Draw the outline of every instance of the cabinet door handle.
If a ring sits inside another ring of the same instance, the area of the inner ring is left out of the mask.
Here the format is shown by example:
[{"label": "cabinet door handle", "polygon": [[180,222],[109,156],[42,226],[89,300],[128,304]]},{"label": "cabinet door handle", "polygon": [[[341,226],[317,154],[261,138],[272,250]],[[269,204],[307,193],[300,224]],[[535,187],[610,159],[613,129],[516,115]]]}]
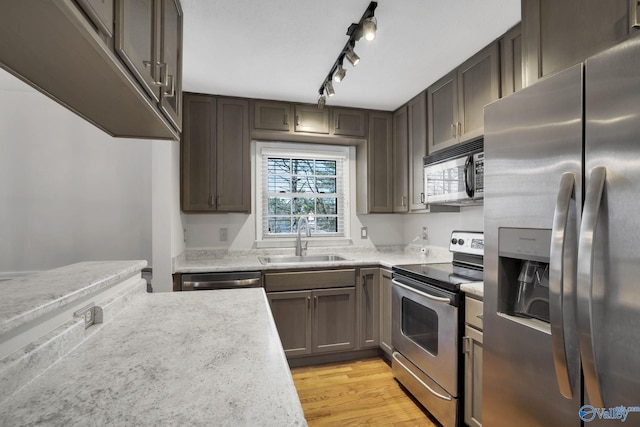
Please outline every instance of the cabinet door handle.
[{"label": "cabinet door handle", "polygon": [[454,139],[456,136],[456,125],[452,123],[451,126],[451,135]]},{"label": "cabinet door handle", "polygon": [[310,308],[310,299],[312,298],[308,297],[306,299],[306,306],[308,312]]},{"label": "cabinet door handle", "polygon": [[283,125],[288,125],[288,116],[289,115],[285,114],[283,116]]},{"label": "cabinet door handle", "polygon": [[338,116],[336,119],[335,129],[340,129],[340,121]]},{"label": "cabinet door handle", "polygon": [[221,197],[220,195],[216,195],[215,200],[215,204],[216,208],[218,208],[220,204],[220,197]]},{"label": "cabinet door handle", "polygon": [[467,336],[463,337],[463,353],[465,354],[469,354],[471,350],[471,338]]},{"label": "cabinet door handle", "polygon": [[210,195],[208,199],[208,205],[209,207],[213,207],[213,195]]},{"label": "cabinet door handle", "polygon": [[420,197],[421,203],[423,203],[424,205],[425,201],[425,196],[423,192],[421,194],[420,192]]},{"label": "cabinet door handle", "polygon": [[314,308],[317,309],[318,301],[318,297],[316,296],[314,296]]},{"label": "cabinet door handle", "polygon": [[150,70],[150,72],[152,80],[152,84],[156,86],[163,86],[163,85],[162,81],[157,79],[156,76],[156,71],[158,68],[162,69],[163,65],[167,65],[160,62],[153,63],[155,62],[153,62],[148,60],[144,60],[143,62],[144,66]]},{"label": "cabinet door handle", "polygon": [[406,201],[407,197],[406,196],[402,196],[401,201],[401,205],[402,207],[406,207]]},{"label": "cabinet door handle", "polygon": [[630,8],[629,12],[630,16],[630,27],[631,29],[640,28],[640,23],[638,20],[638,6],[640,2],[640,1],[636,0],[630,0]]},{"label": "cabinet door handle", "polygon": [[462,135],[462,124],[463,123],[459,122],[457,124],[457,135],[460,136]]},{"label": "cabinet door handle", "polygon": [[295,126],[300,126],[300,124],[299,115],[296,115],[295,118]]},{"label": "cabinet door handle", "polygon": [[175,96],[175,79],[173,75],[168,75],[168,81],[170,81],[169,90],[163,92],[163,95],[168,98],[171,98]]}]

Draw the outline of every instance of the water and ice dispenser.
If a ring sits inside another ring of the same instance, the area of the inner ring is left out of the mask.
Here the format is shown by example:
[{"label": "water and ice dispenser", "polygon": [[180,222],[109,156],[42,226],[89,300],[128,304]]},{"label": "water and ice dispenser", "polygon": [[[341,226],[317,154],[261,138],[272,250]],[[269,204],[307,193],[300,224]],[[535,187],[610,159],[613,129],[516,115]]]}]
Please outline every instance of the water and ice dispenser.
[{"label": "water and ice dispenser", "polygon": [[499,270],[498,281],[499,303],[498,308],[499,312],[509,315],[525,318],[537,319],[549,323],[549,257],[551,234],[551,230],[538,229],[502,228],[499,231]]}]

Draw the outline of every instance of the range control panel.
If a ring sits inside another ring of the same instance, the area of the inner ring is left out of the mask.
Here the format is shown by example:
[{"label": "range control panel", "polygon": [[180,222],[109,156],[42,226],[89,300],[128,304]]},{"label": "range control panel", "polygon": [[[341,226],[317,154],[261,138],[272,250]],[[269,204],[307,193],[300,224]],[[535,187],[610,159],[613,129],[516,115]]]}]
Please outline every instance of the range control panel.
[{"label": "range control panel", "polygon": [[451,237],[449,248],[450,251],[475,255],[484,255],[484,232],[462,231],[453,231]]}]

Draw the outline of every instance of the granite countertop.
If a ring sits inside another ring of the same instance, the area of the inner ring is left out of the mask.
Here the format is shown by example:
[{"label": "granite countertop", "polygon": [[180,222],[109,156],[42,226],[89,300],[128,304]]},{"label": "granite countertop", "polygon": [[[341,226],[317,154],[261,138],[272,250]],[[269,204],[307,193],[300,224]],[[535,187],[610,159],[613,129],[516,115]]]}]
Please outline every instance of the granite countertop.
[{"label": "granite countertop", "polygon": [[148,262],[144,261],[108,261],[82,262],[63,267],[37,273],[7,281],[0,284],[0,337],[9,332],[33,320],[53,312],[61,307],[81,299],[90,294],[113,285],[137,274],[146,266]]},{"label": "granite countertop", "polygon": [[301,407],[264,291],[260,288],[203,292],[142,294],[108,324],[40,376],[5,401],[0,408],[0,425],[230,425],[265,426],[306,425]]},{"label": "granite countertop", "polygon": [[466,292],[464,293],[480,298],[478,299],[483,299],[484,293],[484,282],[473,282],[471,283],[461,284],[460,287],[461,291]]},{"label": "granite countertop", "polygon": [[235,251],[219,250],[188,250],[174,260],[173,271],[177,273],[187,273],[229,271],[262,271],[301,268],[320,268],[353,267],[365,265],[379,265],[390,269],[393,265],[406,264],[450,262],[453,255],[445,248],[429,246],[426,254],[422,254],[419,247],[396,247],[379,250],[372,248],[344,247],[340,248],[313,248],[308,251],[308,255],[332,253],[343,257],[347,260],[324,262],[313,262],[279,263],[264,264],[259,261],[259,256],[266,256],[293,255],[293,249],[283,250],[239,250]]}]

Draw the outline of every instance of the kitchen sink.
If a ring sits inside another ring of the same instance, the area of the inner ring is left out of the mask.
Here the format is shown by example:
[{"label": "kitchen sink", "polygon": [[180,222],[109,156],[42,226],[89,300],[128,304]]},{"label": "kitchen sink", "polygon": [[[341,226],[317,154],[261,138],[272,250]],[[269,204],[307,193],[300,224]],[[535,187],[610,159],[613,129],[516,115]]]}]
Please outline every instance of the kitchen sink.
[{"label": "kitchen sink", "polygon": [[270,256],[258,257],[259,261],[263,264],[297,263],[307,263],[328,262],[345,261],[349,259],[343,257],[339,255],[331,254],[323,254],[321,255],[291,256]]}]

